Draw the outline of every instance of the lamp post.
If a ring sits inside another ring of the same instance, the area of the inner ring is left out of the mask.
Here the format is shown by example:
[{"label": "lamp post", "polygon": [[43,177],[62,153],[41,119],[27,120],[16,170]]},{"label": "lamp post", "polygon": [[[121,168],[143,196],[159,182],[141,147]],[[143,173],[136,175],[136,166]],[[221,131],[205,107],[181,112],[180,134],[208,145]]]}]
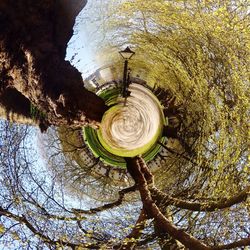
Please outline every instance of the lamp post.
[{"label": "lamp post", "polygon": [[129,90],[128,92],[129,80],[130,72],[128,68],[128,60],[132,58],[135,53],[134,51],[133,51],[128,47],[122,51],[119,51],[120,54],[124,60],[124,65],[122,89],[122,97],[126,98],[125,99],[125,101],[124,105],[126,103],[126,99],[130,94]]}]

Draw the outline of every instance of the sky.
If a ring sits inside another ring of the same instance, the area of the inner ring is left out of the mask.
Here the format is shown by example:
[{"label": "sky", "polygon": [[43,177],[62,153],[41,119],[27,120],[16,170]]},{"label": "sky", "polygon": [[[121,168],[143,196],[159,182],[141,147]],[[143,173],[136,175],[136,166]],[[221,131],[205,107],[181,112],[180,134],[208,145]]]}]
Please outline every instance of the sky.
[{"label": "sky", "polygon": [[[73,65],[82,73],[84,79],[86,78],[101,66],[98,62],[97,56],[98,46],[99,42],[103,39],[104,34],[101,29],[97,27],[100,21],[98,15],[98,11],[94,10],[94,5],[96,1],[88,1],[87,5],[85,6],[76,19],[76,22],[74,28],[74,34],[68,44],[66,60],[70,60]],[[102,1],[97,1],[99,6]]]}]

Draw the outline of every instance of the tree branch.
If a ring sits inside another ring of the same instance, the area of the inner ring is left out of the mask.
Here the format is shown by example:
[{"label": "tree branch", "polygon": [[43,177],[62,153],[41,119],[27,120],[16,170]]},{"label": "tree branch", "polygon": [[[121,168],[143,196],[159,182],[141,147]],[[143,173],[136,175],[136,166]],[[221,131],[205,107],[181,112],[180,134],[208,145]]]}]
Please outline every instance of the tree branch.
[{"label": "tree branch", "polygon": [[216,250],[231,249],[239,247],[250,246],[250,237],[248,238],[244,238],[240,240],[229,244],[217,246],[218,247],[212,247],[212,250]]},{"label": "tree branch", "polygon": [[163,204],[165,201],[167,205],[172,205],[177,207],[194,211],[203,211],[210,212],[215,211],[219,209],[224,209],[245,201],[249,195],[250,187],[250,186],[249,186],[244,189],[244,190],[228,199],[223,199],[217,202],[202,203],[196,202],[185,201],[180,199],[175,198],[159,190],[155,187],[151,188],[150,190],[154,199],[156,199],[158,204]]},{"label": "tree branch", "polygon": [[134,192],[137,188],[136,186],[132,186],[130,187],[129,187],[119,191],[119,193],[118,191],[119,197],[115,202],[109,203],[99,207],[90,209],[89,210],[75,209],[73,207],[72,211],[75,213],[84,214],[93,214],[104,211],[105,210],[113,208],[118,206],[122,204],[125,194],[132,192]]},{"label": "tree branch", "polygon": [[162,143],[158,141],[158,144],[164,148],[165,149],[172,154],[173,154],[186,160],[195,165],[199,165],[191,159],[191,158],[185,155],[185,152],[181,153],[179,153],[168,147]]},{"label": "tree branch", "polygon": [[37,229],[33,226],[31,222],[29,222],[27,218],[24,215],[20,216],[13,213],[4,208],[0,207],[0,214],[1,216],[5,216],[16,221],[25,225],[31,232],[42,240],[43,240],[44,243],[46,243],[57,246],[68,246],[72,248],[73,249],[77,249],[77,247],[82,247],[90,249],[98,249],[101,247],[97,244],[82,243],[76,244],[71,242],[58,239],[59,240],[54,240],[49,237],[43,233],[38,229]]},{"label": "tree branch", "polygon": [[[147,217],[145,213],[144,209],[142,209],[140,214],[134,226],[133,227],[132,231],[128,234],[120,245],[115,246],[114,250],[115,249],[121,249],[119,250],[126,249],[134,249],[138,242],[136,241],[141,235],[143,229],[144,229],[146,222]],[[126,242],[126,244],[123,243]]]},{"label": "tree branch", "polygon": [[[141,199],[143,203],[143,207],[148,217],[154,219],[158,226],[161,227],[162,231],[168,234],[175,239],[181,242],[185,246],[191,249],[204,250],[212,249],[207,246],[192,236],[183,231],[179,229],[168,220],[161,212],[157,206],[152,198],[147,182],[146,177],[152,175],[149,171],[144,161],[139,156],[134,158],[126,158],[128,172],[129,172],[135,181],[138,186],[139,191],[141,196]],[[153,183],[153,179],[151,177],[150,183],[154,184]]]}]

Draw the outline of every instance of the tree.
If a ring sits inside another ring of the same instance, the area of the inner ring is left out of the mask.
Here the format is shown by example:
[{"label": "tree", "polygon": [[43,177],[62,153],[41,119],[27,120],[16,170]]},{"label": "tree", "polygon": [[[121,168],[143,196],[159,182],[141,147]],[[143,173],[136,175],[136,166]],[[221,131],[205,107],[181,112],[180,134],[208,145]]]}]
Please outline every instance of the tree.
[{"label": "tree", "polygon": [[[30,128],[11,125],[2,122],[1,127],[2,140],[0,157],[1,163],[1,204],[0,209],[1,219],[0,224],[1,234],[1,244],[9,248],[15,244],[20,245],[22,249],[26,249],[41,246],[45,249],[52,249],[59,247],[74,249],[98,249],[103,248],[132,249],[136,246],[151,244],[155,247],[158,240],[162,246],[175,245],[179,247],[179,243],[173,240],[177,240],[190,249],[230,249],[249,245],[249,238],[244,238],[225,245],[207,246],[209,239],[206,231],[203,239],[201,232],[196,232],[197,228],[202,227],[196,220],[206,223],[211,219],[215,221],[225,216],[225,208],[229,218],[233,213],[235,217],[232,226],[237,227],[239,218],[241,228],[247,231],[247,225],[248,221],[244,204],[249,194],[249,186],[237,194],[232,194],[228,199],[212,200],[193,199],[182,193],[170,195],[159,190],[154,182],[154,178],[144,161],[139,157],[126,159],[129,172],[135,181],[134,185],[119,191],[117,199],[113,202],[88,209],[81,208],[81,200],[75,200],[73,205],[71,200],[66,194],[62,185],[56,181],[53,176],[48,175],[47,169],[41,165],[35,167],[39,162],[34,158],[30,154],[32,149],[29,143]],[[128,204],[124,199],[126,195],[138,189],[144,208],[130,202]],[[182,228],[186,228],[187,232],[182,229],[178,229],[171,220],[175,216],[179,221]],[[196,233],[201,239],[194,238],[189,233]],[[225,222],[219,222],[223,230]],[[208,225],[204,226],[212,233]],[[123,230],[127,228],[132,231]],[[217,215],[214,219],[213,214]],[[112,208],[113,212],[109,212]]]},{"label": "tree", "polygon": [[250,187],[246,187],[242,192],[228,199],[222,199],[221,201],[213,202],[195,202],[185,201],[169,196],[169,195],[158,190],[155,186],[153,177],[143,160],[138,157],[134,159],[127,159],[128,170],[137,184],[143,205],[143,208],[148,218],[153,218],[159,234],[165,238],[169,235],[172,238],[181,242],[186,247],[190,249],[228,249],[250,245],[250,241],[249,237],[233,242],[234,243],[218,246],[210,247],[204,244],[203,242],[196,239],[184,231],[177,228],[167,217],[164,213],[166,213],[166,207],[171,205],[193,211],[202,211],[209,212],[227,208],[246,200],[249,193]]},{"label": "tree", "polygon": [[[246,146],[249,142],[249,121],[248,117],[249,109],[249,35],[247,31],[249,24],[249,18],[246,2],[224,1],[208,1],[204,2],[196,1],[152,1],[148,2],[137,0],[122,2],[118,9],[114,10],[111,20],[112,46],[127,44],[134,45],[138,56],[134,63],[133,68],[144,68],[147,73],[145,79],[160,86],[172,95],[175,109],[179,109],[179,124],[175,132],[175,138],[182,144],[183,148],[179,150],[168,148],[171,153],[180,160],[170,161],[165,167],[178,166],[179,171],[178,176],[183,177],[187,180],[181,192],[185,193],[186,197],[195,197],[195,199],[220,199],[225,197],[229,198],[230,193],[240,193],[248,184],[248,159],[249,151]],[[163,190],[173,192],[173,186],[166,185],[167,179],[163,179],[161,184],[157,181]],[[206,234],[207,239],[214,240],[211,232]],[[233,235],[227,236],[222,237],[233,239]],[[175,187],[182,183],[181,178]],[[169,118],[168,109],[166,113]],[[173,133],[169,132],[173,138]]]},{"label": "tree", "polygon": [[104,102],[94,94],[86,90],[83,86],[81,75],[70,63],[64,60],[67,43],[73,32],[73,25],[76,16],[86,3],[86,1],[39,1],[35,3],[31,1],[2,1],[0,5],[1,14],[0,18],[1,22],[0,32],[1,60],[1,104],[6,111],[7,115],[11,112],[33,120],[44,130],[51,124],[56,125],[65,124],[77,126],[88,124],[97,125],[106,109]]}]

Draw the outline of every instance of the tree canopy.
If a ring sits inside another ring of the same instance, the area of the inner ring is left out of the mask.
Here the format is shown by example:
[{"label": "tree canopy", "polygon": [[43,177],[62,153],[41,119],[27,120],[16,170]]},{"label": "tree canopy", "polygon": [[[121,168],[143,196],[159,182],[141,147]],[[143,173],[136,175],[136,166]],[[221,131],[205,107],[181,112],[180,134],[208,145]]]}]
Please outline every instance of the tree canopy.
[{"label": "tree canopy", "polygon": [[[134,66],[145,68],[148,72],[147,76],[148,81],[168,90],[175,99],[175,104],[180,109],[181,125],[177,136],[186,142],[190,156],[197,165],[206,171],[206,175],[210,176],[210,183],[207,190],[209,194],[220,195],[227,195],[229,190],[233,191],[246,185],[249,160],[249,98],[250,94],[249,81],[249,15],[246,1],[152,1],[148,2],[140,1],[125,1],[114,12],[111,23],[113,38],[113,45],[121,44],[121,36],[123,43],[131,44],[136,48],[137,56]],[[218,185],[222,190],[218,189]]]}]

